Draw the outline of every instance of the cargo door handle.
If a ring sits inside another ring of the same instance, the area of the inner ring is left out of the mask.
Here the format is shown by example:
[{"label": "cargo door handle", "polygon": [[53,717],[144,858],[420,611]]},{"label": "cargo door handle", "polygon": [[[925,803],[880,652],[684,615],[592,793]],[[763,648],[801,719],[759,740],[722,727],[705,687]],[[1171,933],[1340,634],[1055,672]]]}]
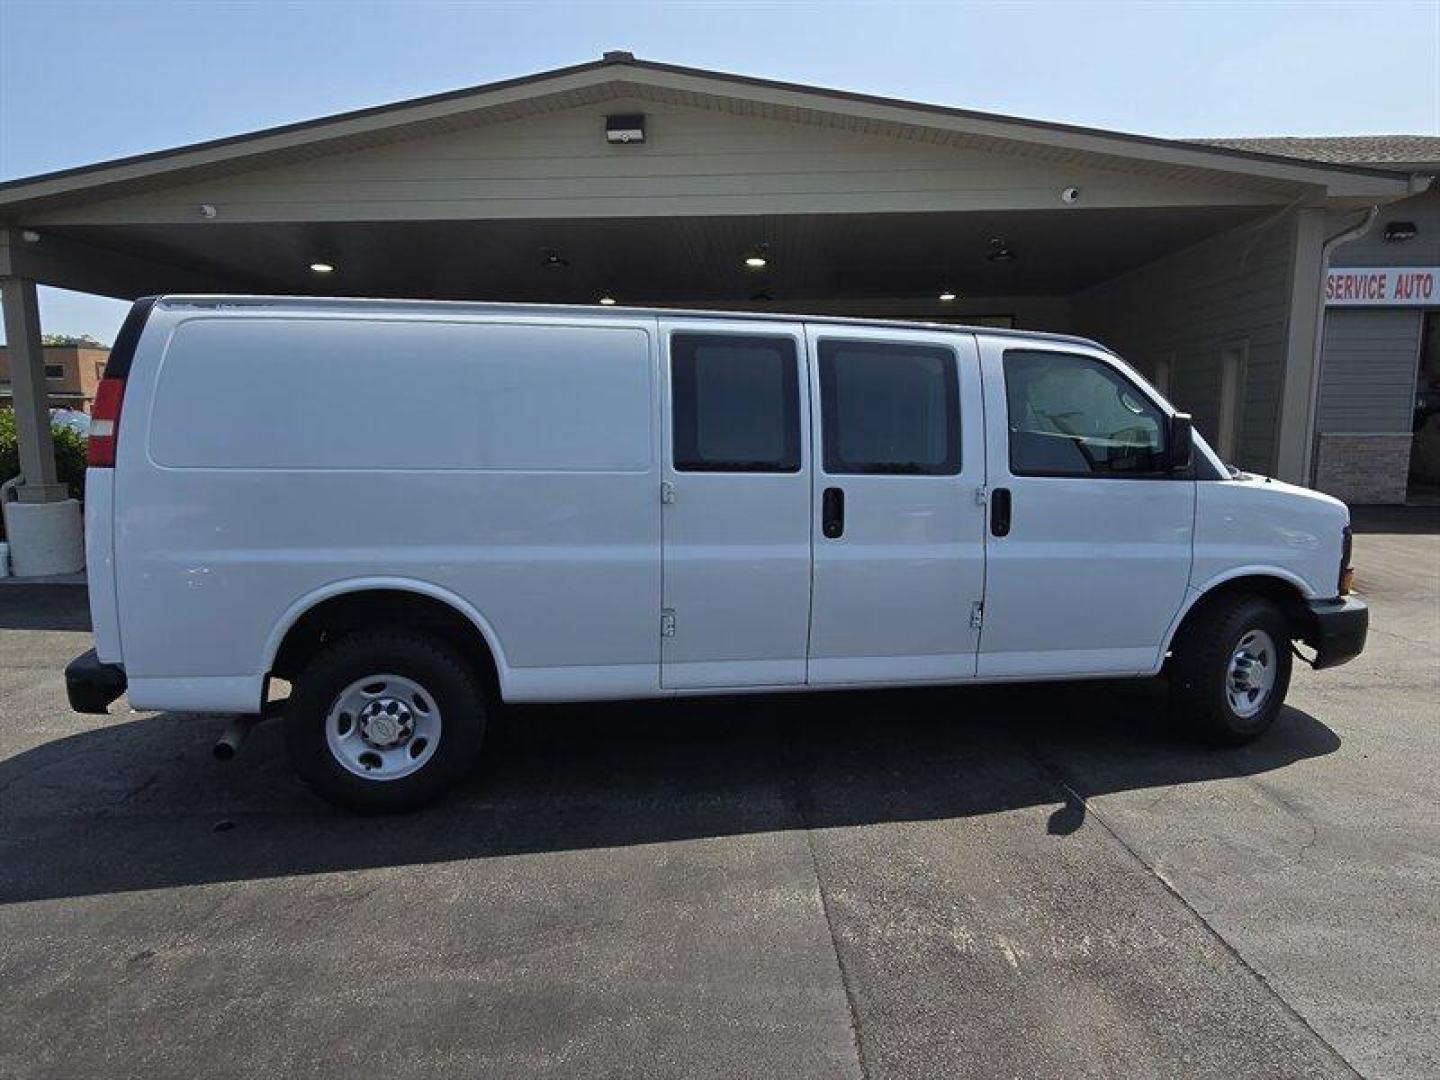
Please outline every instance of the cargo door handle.
[{"label": "cargo door handle", "polygon": [[839,539],[844,533],[844,523],[845,498],[843,490],[837,487],[831,487],[824,490],[822,500],[822,534],[829,539]]},{"label": "cargo door handle", "polygon": [[992,534],[997,537],[1007,536],[1011,527],[1011,493],[1009,489],[1003,488],[997,488],[992,492],[990,500],[990,525]]}]

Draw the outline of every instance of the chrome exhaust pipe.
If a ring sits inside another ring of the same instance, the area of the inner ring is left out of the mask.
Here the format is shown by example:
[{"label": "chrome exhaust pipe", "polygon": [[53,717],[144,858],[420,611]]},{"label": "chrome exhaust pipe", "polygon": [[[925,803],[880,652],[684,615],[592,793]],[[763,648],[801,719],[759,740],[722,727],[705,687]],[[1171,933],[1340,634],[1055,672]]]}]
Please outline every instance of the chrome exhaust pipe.
[{"label": "chrome exhaust pipe", "polygon": [[216,759],[223,762],[233,759],[257,722],[258,717],[242,715],[234,717],[230,720],[213,746],[213,752]]}]

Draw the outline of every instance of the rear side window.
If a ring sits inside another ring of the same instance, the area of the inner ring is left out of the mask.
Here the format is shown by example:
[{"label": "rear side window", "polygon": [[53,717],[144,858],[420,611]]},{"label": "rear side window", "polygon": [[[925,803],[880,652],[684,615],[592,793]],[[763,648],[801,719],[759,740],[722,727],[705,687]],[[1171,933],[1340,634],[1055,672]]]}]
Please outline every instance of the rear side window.
[{"label": "rear side window", "polygon": [[949,349],[935,346],[867,341],[822,340],[818,346],[825,470],[829,474],[954,475],[960,471],[960,444],[958,390],[955,354]]},{"label": "rear side window", "polygon": [[1007,401],[1010,468],[1014,475],[1119,477],[1163,474],[1166,464],[1165,434],[1167,426],[1164,414],[1126,378],[1101,361],[1071,353],[1012,351],[1005,353],[1004,366]]},{"label": "rear side window", "polygon": [[792,473],[800,470],[799,380],[796,341],[789,337],[680,333],[672,336],[670,349],[673,408],[674,467],[679,471]]},{"label": "rear side window", "polygon": [[528,471],[646,471],[652,466],[652,382],[648,336],[640,329],[356,319],[197,318],[177,327],[161,364],[150,422],[149,456],[162,466],[267,469],[462,469]]}]

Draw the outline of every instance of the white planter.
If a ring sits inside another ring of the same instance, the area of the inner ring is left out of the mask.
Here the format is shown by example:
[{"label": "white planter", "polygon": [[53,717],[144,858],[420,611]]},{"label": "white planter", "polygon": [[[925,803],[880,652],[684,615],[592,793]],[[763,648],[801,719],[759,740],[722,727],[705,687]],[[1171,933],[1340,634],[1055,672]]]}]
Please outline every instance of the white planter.
[{"label": "white planter", "polygon": [[39,503],[2,502],[10,559],[10,570],[17,577],[33,577],[76,573],[84,568],[83,530],[79,502],[71,498],[59,502]]}]

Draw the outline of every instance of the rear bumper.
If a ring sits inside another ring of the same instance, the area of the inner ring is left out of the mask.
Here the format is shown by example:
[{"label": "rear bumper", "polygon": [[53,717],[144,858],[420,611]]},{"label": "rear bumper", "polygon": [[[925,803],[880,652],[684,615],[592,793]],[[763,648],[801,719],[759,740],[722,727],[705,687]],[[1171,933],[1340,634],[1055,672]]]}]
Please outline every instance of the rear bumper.
[{"label": "rear bumper", "polygon": [[117,665],[99,662],[95,649],[91,649],[73,660],[66,666],[65,673],[67,695],[71,708],[77,712],[93,714],[106,714],[108,705],[124,693],[127,687],[127,678],[123,669]]},{"label": "rear bumper", "polygon": [[1368,606],[1360,600],[1350,597],[1308,602],[1310,617],[1304,642],[1315,650],[1316,656],[1312,666],[1317,669],[1332,667],[1344,663],[1360,654],[1365,646],[1368,629]]}]

